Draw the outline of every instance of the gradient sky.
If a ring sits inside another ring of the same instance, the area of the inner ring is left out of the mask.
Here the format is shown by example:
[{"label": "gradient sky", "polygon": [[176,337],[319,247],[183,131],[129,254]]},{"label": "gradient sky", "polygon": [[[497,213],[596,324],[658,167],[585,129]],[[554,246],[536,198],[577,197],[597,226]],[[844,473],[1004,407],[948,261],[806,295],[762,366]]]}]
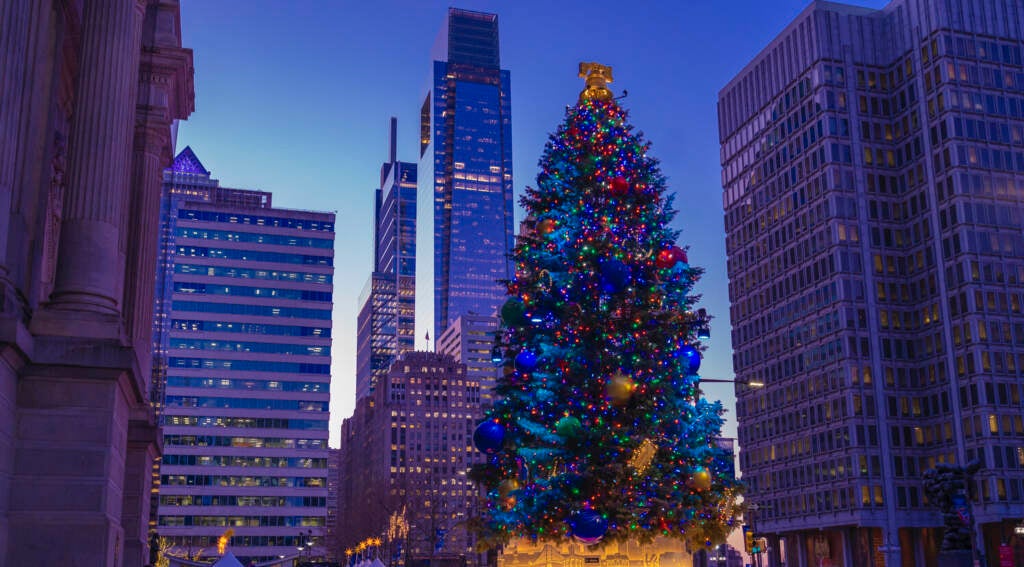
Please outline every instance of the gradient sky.
[{"label": "gradient sky", "polygon": [[[276,207],[337,212],[330,444],[337,447],[341,422],[354,409],[356,301],[372,269],[373,198],[381,164],[387,157],[387,123],[392,115],[399,119],[398,159],[416,162],[418,111],[426,92],[430,67],[429,53],[450,3],[424,0],[184,0],[181,7],[183,45],[194,50],[196,112],[178,128],[177,151],[188,144],[222,186],[272,191]],[[701,304],[716,318],[701,373],[706,378],[732,378],[732,370],[716,105],[718,91],[808,4],[808,0],[669,0],[624,2],[607,0],[465,0],[454,6],[499,14],[502,67],[511,71],[514,184],[517,196],[536,179],[538,159],[549,134],[562,121],[566,105],[574,104],[584,82],[575,75],[579,61],[596,61],[613,67],[615,93],[630,92],[621,104],[630,110],[630,121],[647,136],[676,196],[676,227],[682,229],[681,243],[690,246],[689,261],[707,270],[696,291],[704,295]],[[723,400],[729,410],[724,434],[735,437],[734,402],[731,385],[707,384],[702,388],[709,397]],[[882,0],[855,0],[856,4],[881,8]]]}]

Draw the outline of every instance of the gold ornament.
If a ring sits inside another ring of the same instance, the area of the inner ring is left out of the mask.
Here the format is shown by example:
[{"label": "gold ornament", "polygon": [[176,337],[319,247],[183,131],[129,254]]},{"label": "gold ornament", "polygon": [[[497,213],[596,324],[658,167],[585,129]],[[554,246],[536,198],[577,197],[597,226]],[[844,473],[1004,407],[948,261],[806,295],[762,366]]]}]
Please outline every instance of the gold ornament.
[{"label": "gold ornament", "polygon": [[579,78],[586,78],[586,88],[580,93],[579,102],[587,100],[604,101],[608,101],[613,99],[613,94],[607,87],[607,83],[613,82],[612,72],[612,68],[595,62],[581,62],[579,65]]},{"label": "gold ornament", "polygon": [[699,491],[704,491],[710,489],[711,485],[711,476],[707,469],[701,468],[693,474],[689,483],[692,488]]},{"label": "gold ornament", "polygon": [[623,405],[628,403],[636,387],[635,382],[628,376],[620,372],[616,372],[609,380],[606,389],[608,397],[614,405]]},{"label": "gold ornament", "polygon": [[519,482],[515,479],[511,478],[510,479],[506,479],[501,482],[498,487],[498,491],[499,495],[503,498],[507,498],[511,492],[520,488]]},{"label": "gold ornament", "polygon": [[548,218],[540,221],[537,225],[537,232],[543,236],[548,236],[557,229],[557,222],[553,219]]},{"label": "gold ornament", "polygon": [[649,467],[656,453],[657,448],[654,442],[648,438],[643,441],[634,451],[629,461],[629,466],[635,470],[635,474],[639,475],[644,473]]}]

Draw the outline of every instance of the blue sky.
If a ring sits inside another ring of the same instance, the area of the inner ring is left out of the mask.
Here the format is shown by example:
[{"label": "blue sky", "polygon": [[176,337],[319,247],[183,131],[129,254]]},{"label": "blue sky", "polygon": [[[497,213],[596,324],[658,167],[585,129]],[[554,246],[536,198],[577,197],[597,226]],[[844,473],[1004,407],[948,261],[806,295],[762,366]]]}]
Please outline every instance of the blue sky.
[{"label": "blue sky", "polygon": [[[579,61],[596,61],[614,67],[614,92],[630,91],[623,105],[630,110],[632,123],[647,136],[676,196],[676,227],[682,229],[681,243],[690,246],[689,261],[708,271],[696,291],[703,294],[702,305],[716,318],[701,374],[706,377],[731,378],[732,372],[716,102],[719,90],[808,4],[808,0],[731,0],[645,0],[630,2],[603,0],[470,0],[453,4],[428,0],[185,0],[181,8],[183,45],[194,50],[196,112],[178,128],[177,151],[188,144],[223,186],[273,191],[274,206],[337,212],[335,275],[331,445],[337,446],[341,422],[354,408],[355,338],[357,298],[371,270],[373,199],[381,162],[387,158],[387,122],[392,115],[399,119],[399,160],[416,161],[418,111],[426,91],[431,49],[449,5],[499,14],[502,66],[511,71],[514,180],[517,196],[536,179],[538,159],[547,137],[563,119],[565,106],[574,103],[583,83],[575,76]],[[722,400],[729,409],[725,435],[736,436],[731,385],[705,384],[706,395]],[[854,0],[859,5],[882,7],[881,0]]]}]

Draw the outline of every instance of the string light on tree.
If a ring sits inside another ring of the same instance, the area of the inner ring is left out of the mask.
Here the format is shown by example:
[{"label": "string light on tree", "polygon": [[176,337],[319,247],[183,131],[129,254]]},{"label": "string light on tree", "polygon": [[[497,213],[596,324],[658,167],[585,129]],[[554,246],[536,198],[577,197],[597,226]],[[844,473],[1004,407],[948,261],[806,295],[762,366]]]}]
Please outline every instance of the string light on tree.
[{"label": "string light on tree", "polygon": [[497,386],[498,401],[473,436],[478,448],[489,455],[487,462],[474,468],[471,476],[487,490],[488,505],[476,525],[484,542],[498,544],[515,537],[560,540],[572,538],[588,544],[628,540],[647,541],[660,534],[700,545],[723,541],[735,521],[740,485],[733,475],[732,454],[716,445],[722,422],[722,406],[699,397],[697,372],[701,361],[698,321],[692,309],[698,298],[689,293],[703,270],[690,265],[685,249],[677,244],[678,233],[668,226],[676,214],[664,179],[647,143],[633,128],[607,85],[612,81],[611,67],[583,62],[579,68],[587,86],[545,147],[536,189],[528,188],[521,201],[534,227],[519,236],[514,252],[515,278],[507,285],[510,298],[501,309],[502,327],[496,349],[507,366]]}]

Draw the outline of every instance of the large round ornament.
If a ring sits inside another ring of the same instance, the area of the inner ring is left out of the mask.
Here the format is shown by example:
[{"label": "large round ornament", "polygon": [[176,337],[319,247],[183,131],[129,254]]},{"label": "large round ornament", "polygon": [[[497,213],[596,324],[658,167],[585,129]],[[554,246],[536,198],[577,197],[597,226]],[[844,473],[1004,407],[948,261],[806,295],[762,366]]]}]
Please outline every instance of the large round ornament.
[{"label": "large round ornament", "polygon": [[659,251],[655,260],[656,267],[659,269],[667,269],[672,267],[676,262],[676,256],[674,251],[675,247],[667,248]]},{"label": "large round ornament", "polygon": [[503,480],[498,487],[498,491],[499,495],[503,498],[508,498],[511,492],[520,488],[520,484],[517,480],[513,478]]},{"label": "large round ornament", "polygon": [[629,402],[636,387],[635,383],[632,378],[621,372],[616,372],[608,381],[606,388],[606,392],[609,399],[613,405],[624,405]]},{"label": "large round ornament", "polygon": [[494,420],[486,420],[478,425],[473,435],[474,446],[480,451],[487,454],[495,454],[501,451],[504,442],[505,434],[505,429],[503,425]]},{"label": "large round ornament", "polygon": [[671,250],[672,250],[674,257],[675,255],[676,262],[688,263],[688,257],[685,251],[681,248],[677,246],[673,246]]},{"label": "large round ornament", "polygon": [[536,354],[529,350],[523,350],[516,355],[515,360],[515,368],[522,372],[529,372],[535,369],[538,363],[538,360]]},{"label": "large round ornament", "polygon": [[689,483],[692,488],[699,491],[705,491],[711,488],[711,476],[709,471],[705,468],[700,468],[692,476]]},{"label": "large round ornament", "polygon": [[536,226],[537,233],[543,236],[547,236],[556,230],[557,226],[557,222],[553,219],[544,219],[538,222]]},{"label": "large round ornament", "polygon": [[614,258],[602,259],[599,263],[599,269],[604,290],[610,293],[616,292],[628,286],[630,279],[630,269],[626,264],[619,260]]},{"label": "large round ornament", "polygon": [[626,196],[630,191],[631,187],[629,181],[620,176],[612,179],[609,183],[609,192],[614,196]]},{"label": "large round ornament", "polygon": [[555,425],[556,433],[560,436],[567,439],[573,439],[579,436],[582,431],[582,424],[578,418],[571,416],[565,416],[557,421]]},{"label": "large round ornament", "polygon": [[694,375],[698,373],[701,362],[701,354],[692,346],[687,344],[682,346],[679,351],[680,356],[687,362],[687,373],[690,375]]},{"label": "large round ornament", "polygon": [[509,326],[520,326],[526,324],[525,309],[523,302],[516,298],[511,298],[501,307],[501,317],[504,323]]},{"label": "large round ornament", "polygon": [[573,537],[585,544],[593,544],[599,542],[605,534],[608,528],[608,522],[601,514],[593,510],[585,509],[572,513],[569,519],[569,522]]}]

